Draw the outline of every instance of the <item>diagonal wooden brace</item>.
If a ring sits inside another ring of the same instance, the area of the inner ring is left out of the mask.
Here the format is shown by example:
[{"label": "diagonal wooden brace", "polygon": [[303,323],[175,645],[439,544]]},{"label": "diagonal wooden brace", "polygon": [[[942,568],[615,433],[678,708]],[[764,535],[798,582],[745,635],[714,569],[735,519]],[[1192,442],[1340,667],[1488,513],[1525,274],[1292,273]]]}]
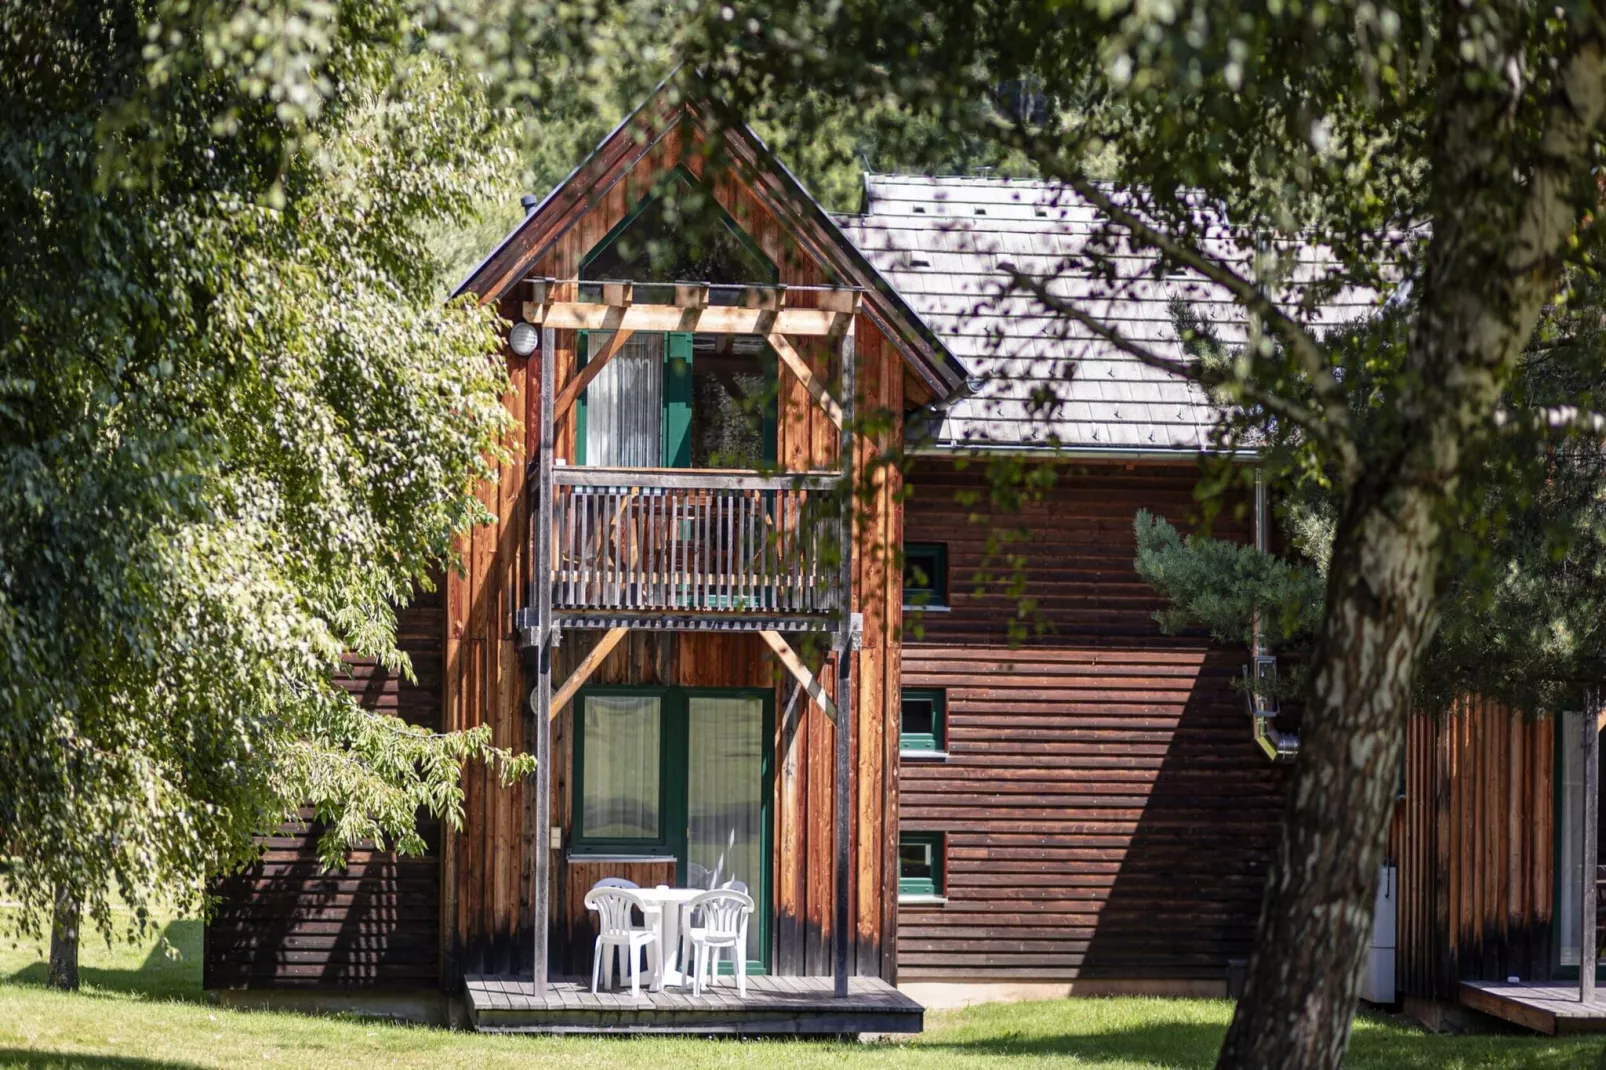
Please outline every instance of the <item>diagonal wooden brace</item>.
[{"label": "diagonal wooden brace", "polygon": [[613,357],[619,353],[636,331],[628,329],[614,331],[605,349],[586,364],[556,399],[554,419],[561,420],[580,395]]},{"label": "diagonal wooden brace", "polygon": [[572,699],[574,695],[630,629],[623,627],[616,627],[609,630],[598,643],[586,656],[553,696],[550,708],[550,718],[555,719],[562,708]]},{"label": "diagonal wooden brace", "polygon": [[760,634],[782,663],[791,673],[834,725],[837,720],[837,710],[821,684],[808,667],[778,632],[771,630],[761,630]]},{"label": "diagonal wooden brace", "polygon": [[781,333],[772,331],[768,336],[768,340],[781,359],[804,386],[836,426],[841,430],[844,421],[841,407],[829,393],[825,386]]}]

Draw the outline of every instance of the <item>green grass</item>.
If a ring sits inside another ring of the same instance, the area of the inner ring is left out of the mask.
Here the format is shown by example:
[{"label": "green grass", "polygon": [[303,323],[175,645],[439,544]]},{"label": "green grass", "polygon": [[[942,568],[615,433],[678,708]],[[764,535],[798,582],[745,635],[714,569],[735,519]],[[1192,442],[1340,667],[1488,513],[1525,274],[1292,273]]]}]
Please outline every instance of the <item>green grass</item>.
[{"label": "green grass", "polygon": [[[360,1069],[383,1067],[478,1070],[534,1065],[581,1070],[694,1067],[699,1070],[752,1065],[807,1068],[973,1068],[1084,1067],[1114,1070],[1209,1067],[1232,1008],[1223,1000],[1100,999],[986,1006],[928,1016],[928,1032],[914,1040],[850,1045],[827,1042],[749,1042],[662,1038],[556,1038],[484,1036],[356,1019],[225,1010],[209,1002],[199,987],[200,927],[195,921],[173,920],[161,933],[181,957],[170,959],[156,941],[107,948],[96,939],[84,949],[81,992],[69,995],[45,990],[43,947],[27,942],[0,942],[0,1067],[156,1070],[243,1066]],[[1349,1065],[1364,1070],[1410,1070],[1478,1068],[1553,1070],[1596,1066],[1602,1041],[1559,1041],[1522,1035],[1443,1037],[1426,1035],[1390,1020],[1363,1017],[1357,1024]]]}]

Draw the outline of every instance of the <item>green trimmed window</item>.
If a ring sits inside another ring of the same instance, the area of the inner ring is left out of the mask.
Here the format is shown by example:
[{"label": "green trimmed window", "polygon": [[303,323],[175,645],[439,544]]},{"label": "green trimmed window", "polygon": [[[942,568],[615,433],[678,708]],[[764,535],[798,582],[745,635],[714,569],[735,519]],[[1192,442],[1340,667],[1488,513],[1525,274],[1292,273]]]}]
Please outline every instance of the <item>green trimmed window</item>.
[{"label": "green trimmed window", "polygon": [[945,692],[935,689],[904,689],[901,694],[900,750],[907,752],[934,752],[943,750],[945,743]]},{"label": "green trimmed window", "polygon": [[943,894],[944,883],[943,864],[943,837],[941,833],[905,832],[899,836],[899,894],[907,896],[939,896]]},{"label": "green trimmed window", "polygon": [[925,542],[921,543],[906,543],[903,550],[903,605],[913,607],[948,606],[948,567],[946,543]]}]

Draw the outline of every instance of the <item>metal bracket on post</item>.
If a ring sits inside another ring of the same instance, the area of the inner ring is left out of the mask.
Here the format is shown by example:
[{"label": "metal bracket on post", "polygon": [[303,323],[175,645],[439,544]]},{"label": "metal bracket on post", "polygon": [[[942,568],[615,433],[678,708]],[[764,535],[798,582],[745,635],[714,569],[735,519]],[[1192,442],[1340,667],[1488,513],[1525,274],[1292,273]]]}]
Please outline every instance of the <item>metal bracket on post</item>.
[{"label": "metal bracket on post", "polygon": [[858,651],[863,649],[863,614],[859,612],[852,612],[850,620],[850,650]]}]

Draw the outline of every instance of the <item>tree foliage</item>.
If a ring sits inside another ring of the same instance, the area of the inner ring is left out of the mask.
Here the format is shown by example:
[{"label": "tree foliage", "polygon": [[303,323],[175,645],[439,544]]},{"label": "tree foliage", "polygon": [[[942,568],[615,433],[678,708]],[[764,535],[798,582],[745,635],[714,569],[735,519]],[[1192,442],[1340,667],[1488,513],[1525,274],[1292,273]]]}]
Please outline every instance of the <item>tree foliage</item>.
[{"label": "tree foliage", "polygon": [[0,823],[0,849],[17,859],[8,891],[36,926],[60,889],[109,934],[114,896],[143,912],[156,894],[196,907],[204,879],[252,856],[252,836],[309,802],[328,823],[326,862],[360,839],[419,851],[418,811],[457,819],[461,761],[492,760],[510,777],[528,764],[492,747],[484,730],[443,736],[361,708],[337,684],[346,651],[410,672],[395,643],[395,614],[451,560],[453,535],[484,516],[472,488],[493,475],[507,418],[494,318],[469,304],[440,305],[443,287],[425,228],[463,219],[512,159],[478,83],[448,61],[404,47],[414,22],[403,4],[220,5],[128,3],[6,6],[0,19],[0,455]]},{"label": "tree foliage", "polygon": [[[1592,263],[1570,270],[1517,362],[1499,409],[1500,434],[1490,437],[1466,467],[1467,494],[1459,504],[1439,580],[1444,590],[1440,623],[1416,681],[1417,702],[1426,709],[1441,709],[1456,696],[1478,693],[1541,716],[1577,708],[1587,682],[1606,678],[1606,460],[1596,421],[1582,417],[1606,391],[1605,286]],[[1336,475],[1302,429],[1253,404],[1232,410],[1227,440],[1256,446],[1268,481],[1277,489],[1275,511],[1291,556],[1281,557],[1201,534],[1182,536],[1164,521],[1141,513],[1135,520],[1138,541],[1137,570],[1171,605],[1157,617],[1169,631],[1201,625],[1222,641],[1243,642],[1257,610],[1265,622],[1292,621],[1298,626],[1265,629],[1261,637],[1269,649],[1309,658],[1322,608],[1338,502]],[[1387,388],[1401,361],[1401,308],[1383,316],[1333,329],[1323,340],[1345,369],[1353,419],[1360,435],[1394,402]],[[1179,307],[1176,324],[1205,368],[1219,368],[1241,358],[1237,347],[1222,344],[1208,324]]]}]

